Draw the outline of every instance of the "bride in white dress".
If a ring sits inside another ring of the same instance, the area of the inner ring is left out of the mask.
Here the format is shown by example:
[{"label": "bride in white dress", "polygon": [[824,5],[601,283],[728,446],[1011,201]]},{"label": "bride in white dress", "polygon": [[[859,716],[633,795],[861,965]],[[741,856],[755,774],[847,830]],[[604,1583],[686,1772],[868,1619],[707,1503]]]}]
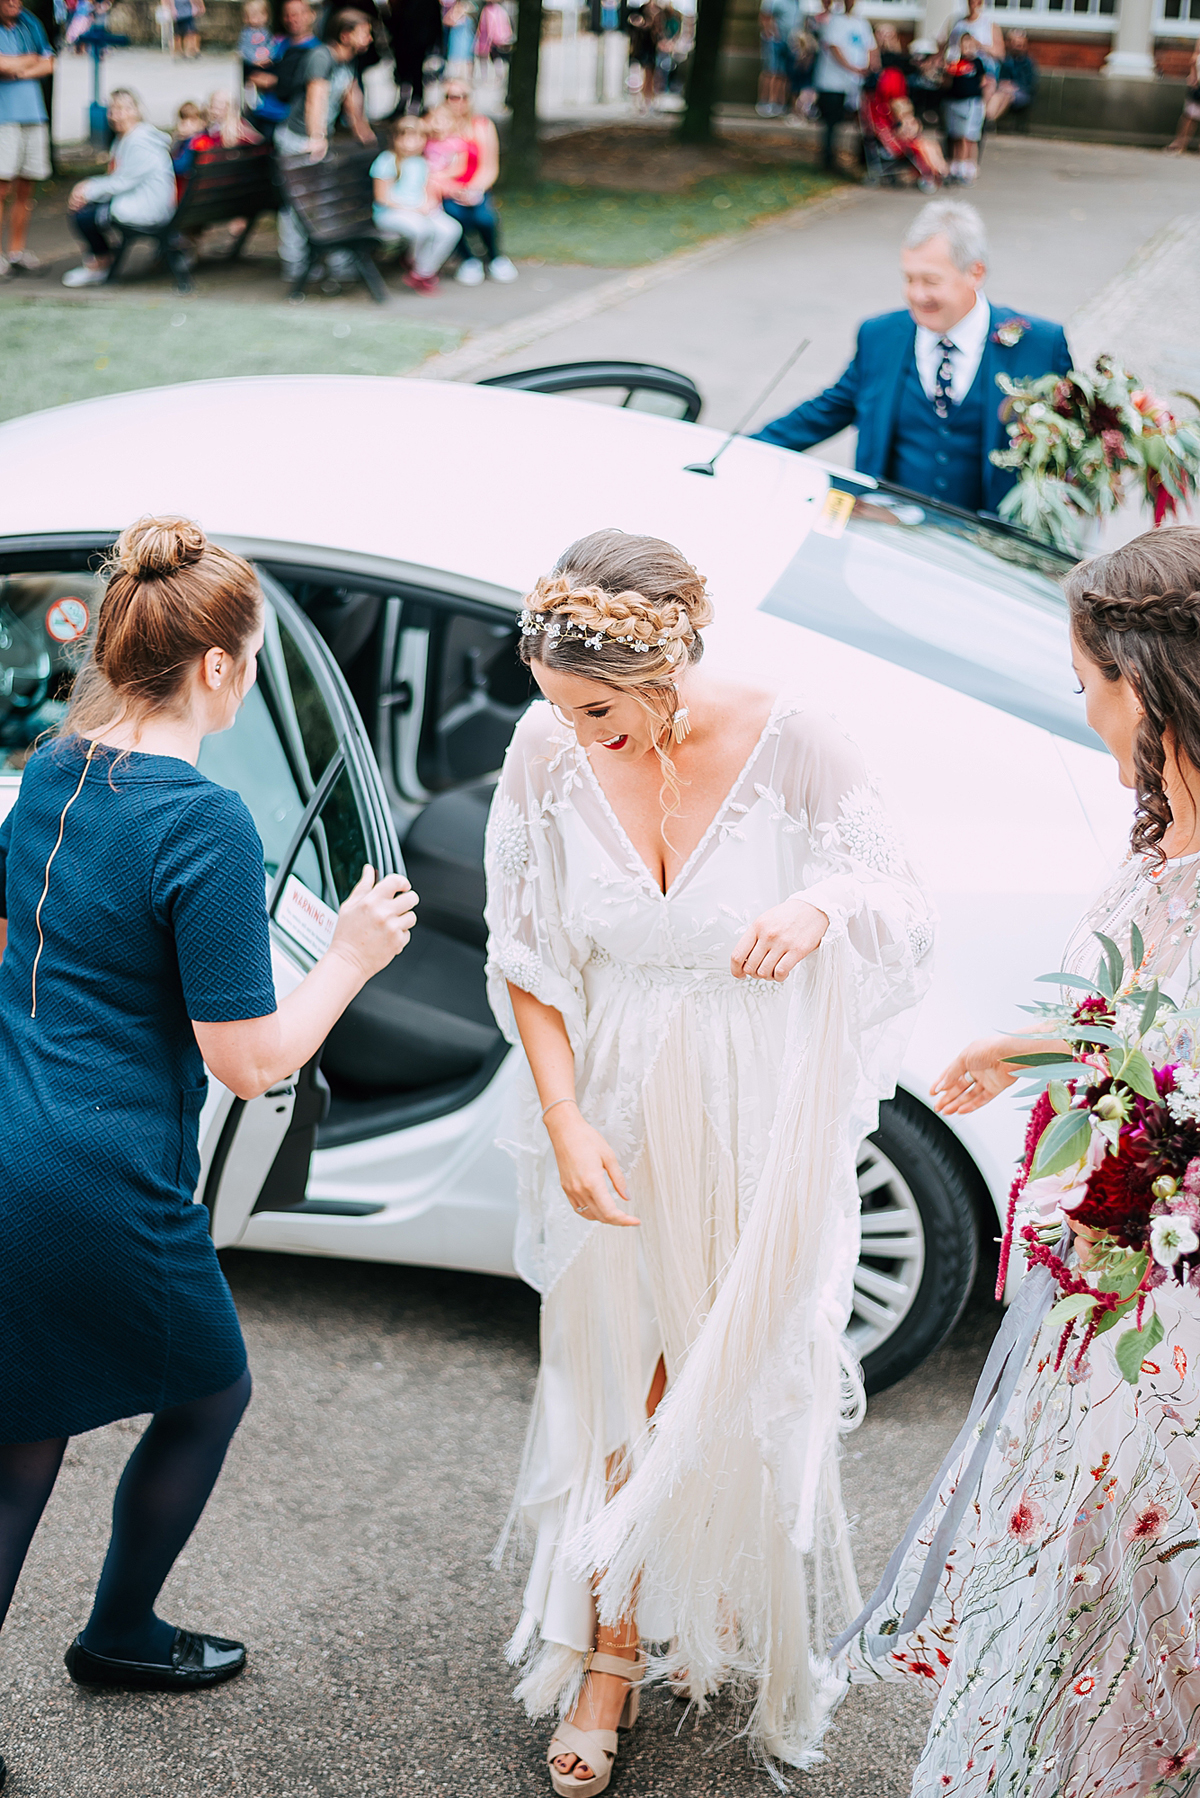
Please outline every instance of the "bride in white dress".
[{"label": "bride in white dress", "polygon": [[555,1791],[589,1796],[609,1784],[619,1721],[632,1722],[645,1661],[640,1640],[672,1644],[664,1670],[697,1703],[728,1683],[747,1704],[746,1730],[757,1751],[801,1768],[816,1761],[834,1687],[817,1656],[858,1602],[838,1477],[838,1439],[862,1414],[860,1371],[844,1340],[859,1240],[855,1153],[893,1084],[932,942],[931,917],[856,748],[835,723],[796,700],[706,677],[696,669],[712,609],[702,579],[678,551],[659,540],[604,530],[573,545],[527,599],[521,648],[542,693],[515,732],[490,815],[487,844],[490,999],[499,1021],[527,1056],[510,1146],[519,1166],[518,1271],[542,1293],[541,1370],[514,1512],[535,1539],[524,1613],[509,1652],[524,1667],[518,1694],[533,1716],[560,1710],[548,1758]]},{"label": "bride in white dress", "polygon": [[[937,1708],[912,1786],[914,1798],[1148,1798],[1200,1793],[1200,1280],[1158,1287],[1154,1303],[1165,1333],[1131,1386],[1116,1363],[1117,1331],[1095,1337],[1081,1366],[1071,1350],[1054,1366],[1062,1326],[1043,1323],[1056,1294],[1048,1273],[1027,1272],[982,1377],[969,1418],[867,1608],[848,1632],[841,1670],[853,1681],[914,1679],[938,1688]],[[1099,956],[1098,930],[1118,944],[1132,985],[1158,983],[1180,1008],[1200,1007],[1200,532],[1176,525],[1084,563],[1068,577],[1075,661],[1092,724],[1138,797],[1131,855],[1075,933],[1062,966],[1091,979]],[[971,1044],[939,1078],[941,1111],[972,1112],[1014,1082],[1007,1056],[1049,1047],[1045,1039],[994,1035]],[[1158,1065],[1200,1059],[1194,1014],[1152,1047]]]}]

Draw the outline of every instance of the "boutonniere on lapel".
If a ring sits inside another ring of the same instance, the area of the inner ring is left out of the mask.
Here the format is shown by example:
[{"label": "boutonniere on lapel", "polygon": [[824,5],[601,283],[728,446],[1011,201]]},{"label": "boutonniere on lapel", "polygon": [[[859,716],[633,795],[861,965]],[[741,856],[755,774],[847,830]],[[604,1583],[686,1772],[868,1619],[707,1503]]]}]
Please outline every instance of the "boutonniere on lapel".
[{"label": "boutonniere on lapel", "polygon": [[1018,344],[1031,327],[1029,320],[1014,316],[1001,323],[991,334],[991,342],[1006,348],[1011,348]]}]

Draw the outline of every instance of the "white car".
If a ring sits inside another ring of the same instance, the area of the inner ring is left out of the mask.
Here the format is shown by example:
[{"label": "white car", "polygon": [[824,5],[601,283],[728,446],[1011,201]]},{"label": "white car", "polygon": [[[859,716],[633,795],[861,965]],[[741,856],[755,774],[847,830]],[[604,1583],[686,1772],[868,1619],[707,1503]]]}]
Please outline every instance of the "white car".
[{"label": "white car", "polygon": [[213,382],[122,395],[32,415],[0,426],[0,815],[13,801],[29,746],[60,717],[78,641],[100,598],[99,559],[119,529],[142,513],[183,513],[257,564],[270,606],[259,680],[232,731],[205,742],[200,769],[243,794],[263,838],[278,988],[288,990],[322,950],[361,864],[407,869],[422,901],[409,949],[367,987],[296,1080],[246,1104],[212,1081],[201,1123],[203,1201],[218,1245],[391,1261],[512,1275],[514,1170],[496,1143],[514,1065],[484,1000],[483,831],[494,776],[531,687],[514,651],[519,597],[574,538],[609,523],[673,540],[709,578],[718,618],[707,636],[709,666],[802,693],[839,717],[863,747],[941,915],[934,985],[920,1012],[900,1090],[859,1159],[864,1224],[852,1329],[875,1391],[909,1371],[945,1336],[967,1299],[981,1246],[995,1239],[1023,1129],[1009,1101],[949,1125],[929,1109],[929,1081],[970,1036],[1008,1021],[1038,974],[1056,968],[1068,928],[1122,851],[1130,809],[1072,691],[1059,557],[1022,537],[777,448],[738,438],[705,473],[723,434],[673,418],[544,394],[419,380],[299,378]]}]

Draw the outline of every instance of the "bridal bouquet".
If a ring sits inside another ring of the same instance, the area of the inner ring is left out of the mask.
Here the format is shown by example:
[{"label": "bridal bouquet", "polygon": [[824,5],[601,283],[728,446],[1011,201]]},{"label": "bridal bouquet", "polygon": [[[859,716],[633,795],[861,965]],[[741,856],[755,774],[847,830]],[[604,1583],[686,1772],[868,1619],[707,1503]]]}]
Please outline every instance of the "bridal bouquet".
[{"label": "bridal bouquet", "polygon": [[1181,420],[1110,356],[1101,355],[1092,369],[1017,381],[1003,374],[996,378],[1006,397],[1002,413],[1008,431],[1009,448],[990,452],[993,464],[1018,471],[1018,481],[1000,502],[1000,515],[1036,536],[1046,538],[1073,554],[1080,554],[1085,521],[1114,512],[1131,490],[1142,495],[1156,526],[1189,502],[1200,480],[1200,417]]},{"label": "bridal bouquet", "polygon": [[[1024,1008],[1039,1015],[1049,1036],[1072,1045],[1070,1060],[1056,1049],[1012,1058],[1035,1082],[1023,1162],[1013,1183],[997,1291],[1002,1295],[1012,1241],[1021,1239],[1029,1264],[1048,1267],[1061,1293],[1047,1320],[1063,1327],[1054,1365],[1058,1368],[1078,1331],[1074,1365],[1079,1369],[1093,1338],[1127,1321],[1132,1325],[1117,1341],[1114,1354],[1124,1378],[1136,1384],[1145,1358],[1164,1337],[1153,1295],[1168,1281],[1200,1289],[1200,1070],[1194,1063],[1193,1013],[1180,1013],[1155,984],[1142,989],[1134,973],[1127,981],[1122,955],[1112,940],[1096,932],[1104,952],[1095,983],[1065,972],[1040,977],[1084,996],[1070,1006],[1042,1004]],[[1067,1218],[1095,1233],[1085,1265],[1069,1266],[1059,1253]],[[1154,1031],[1189,1057],[1154,1066],[1142,1044]],[[1130,936],[1135,969],[1142,963],[1143,947],[1135,925]]]}]

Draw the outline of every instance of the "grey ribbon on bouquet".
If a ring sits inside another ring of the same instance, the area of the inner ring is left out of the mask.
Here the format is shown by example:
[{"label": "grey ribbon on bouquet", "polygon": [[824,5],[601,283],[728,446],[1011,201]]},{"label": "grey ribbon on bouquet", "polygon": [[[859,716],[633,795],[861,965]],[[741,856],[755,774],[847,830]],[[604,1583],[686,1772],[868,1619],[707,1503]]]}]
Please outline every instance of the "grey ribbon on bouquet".
[{"label": "grey ribbon on bouquet", "polygon": [[872,1597],[858,1617],[833,1643],[828,1653],[835,1657],[859,1635],[890,1595],[907,1556],[936,1501],[943,1482],[977,1431],[978,1439],[947,1506],[927,1554],[922,1572],[895,1634],[866,1634],[863,1645],[871,1655],[892,1652],[899,1638],[916,1628],[925,1618],[940,1583],[945,1563],[964,1515],[977,1490],[1001,1420],[1011,1400],[1036,1335],[1053,1303],[1056,1287],[1050,1270],[1040,1267],[1028,1270],[991,1348],[978,1383],[966,1421],[925,1494]]}]

